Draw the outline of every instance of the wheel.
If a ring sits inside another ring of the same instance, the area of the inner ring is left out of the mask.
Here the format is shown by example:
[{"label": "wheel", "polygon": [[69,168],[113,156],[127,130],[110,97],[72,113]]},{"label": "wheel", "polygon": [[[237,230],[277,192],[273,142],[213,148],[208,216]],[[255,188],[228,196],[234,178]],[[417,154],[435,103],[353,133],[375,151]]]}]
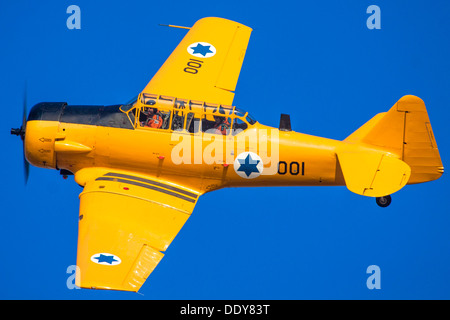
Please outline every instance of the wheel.
[{"label": "wheel", "polygon": [[388,196],[378,197],[376,199],[376,203],[381,207],[388,207],[391,203],[391,197],[390,195],[386,195]]}]

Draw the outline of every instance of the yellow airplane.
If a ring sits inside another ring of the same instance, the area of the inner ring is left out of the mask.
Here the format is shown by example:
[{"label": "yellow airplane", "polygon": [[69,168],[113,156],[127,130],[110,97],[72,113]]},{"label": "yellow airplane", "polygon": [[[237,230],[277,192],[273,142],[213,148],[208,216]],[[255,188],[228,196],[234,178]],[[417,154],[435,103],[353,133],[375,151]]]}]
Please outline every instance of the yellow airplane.
[{"label": "yellow airplane", "polygon": [[232,106],[236,85],[252,29],[239,23],[219,18],[205,18],[196,22],[160,69],[136,99],[124,105],[102,106],[76,106],[61,102],[42,102],[34,106],[20,128],[10,131],[23,139],[26,161],[38,167],[56,169],[64,176],[73,174],[76,182],[84,188],[80,197],[76,285],[85,288],[137,291],[157,265],[170,244],[191,214],[200,196],[204,193],[226,187],[271,186],[345,186],[354,193],[375,198],[381,207],[389,206],[391,195],[406,185],[435,180],[443,174],[443,167],[424,102],[420,98],[410,95],[402,97],[389,111],[378,114],[343,141],[322,138],[292,131],[288,115],[281,115],[279,128],[268,127],[259,123],[245,111]]}]

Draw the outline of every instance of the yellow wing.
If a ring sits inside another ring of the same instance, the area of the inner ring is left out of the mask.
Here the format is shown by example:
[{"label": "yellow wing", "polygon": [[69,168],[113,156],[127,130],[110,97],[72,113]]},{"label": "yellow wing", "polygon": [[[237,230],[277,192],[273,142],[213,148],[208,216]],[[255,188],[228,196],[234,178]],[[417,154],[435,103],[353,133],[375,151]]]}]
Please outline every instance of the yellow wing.
[{"label": "yellow wing", "polygon": [[79,177],[74,177],[79,181],[81,175],[89,177],[84,189],[80,196],[80,207],[77,264],[76,285],[85,288],[108,289],[131,291],[137,292],[164,255],[161,251],[165,251],[191,214],[196,203],[199,194],[195,191],[163,181],[149,178],[136,173],[111,171],[106,169],[91,169],[82,169]]},{"label": "yellow wing", "polygon": [[154,93],[181,98],[185,98],[227,105],[232,105],[235,89],[252,29],[236,22],[220,18],[205,18],[196,22],[156,74],[144,89],[142,93]]}]

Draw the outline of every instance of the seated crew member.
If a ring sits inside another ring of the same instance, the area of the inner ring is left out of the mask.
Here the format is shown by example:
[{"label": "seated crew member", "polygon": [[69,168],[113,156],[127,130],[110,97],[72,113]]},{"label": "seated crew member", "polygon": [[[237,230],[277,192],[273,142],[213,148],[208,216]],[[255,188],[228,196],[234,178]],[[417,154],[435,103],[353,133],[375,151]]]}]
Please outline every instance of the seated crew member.
[{"label": "seated crew member", "polygon": [[[141,109],[140,116],[140,126],[142,127],[146,126],[147,122],[151,117],[153,114],[153,108],[147,108],[145,107]],[[144,118],[145,115],[145,120]]]},{"label": "seated crew member", "polygon": [[227,135],[227,131],[230,127],[230,124],[227,118],[223,117],[215,117],[215,123],[214,128],[216,129],[215,134],[218,134]]},{"label": "seated crew member", "polygon": [[161,128],[163,121],[162,117],[158,110],[156,108],[152,108],[149,113],[148,116],[146,124],[147,127],[156,128]]}]

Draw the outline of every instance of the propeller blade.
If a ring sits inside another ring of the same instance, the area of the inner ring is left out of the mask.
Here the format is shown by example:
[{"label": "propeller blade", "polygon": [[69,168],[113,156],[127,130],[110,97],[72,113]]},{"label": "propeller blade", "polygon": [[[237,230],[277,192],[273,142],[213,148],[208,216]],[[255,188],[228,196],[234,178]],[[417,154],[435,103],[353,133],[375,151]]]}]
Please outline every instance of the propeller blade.
[{"label": "propeller blade", "polygon": [[28,180],[30,168],[29,163],[26,158],[25,153],[26,155],[25,144],[25,139],[27,120],[27,84],[25,81],[25,85],[23,99],[23,107],[22,126],[19,128],[11,128],[10,134],[20,136],[23,143],[23,160],[24,176],[25,184],[26,186]]},{"label": "propeller blade", "polygon": [[30,168],[29,162],[27,160],[25,156],[25,152],[23,155],[24,174],[24,182],[26,186],[28,180]]},{"label": "propeller blade", "polygon": [[23,110],[22,127],[23,133],[24,135],[26,130],[27,116],[27,83],[25,82],[24,92],[23,101]]},{"label": "propeller blade", "polygon": [[21,135],[23,142],[23,158],[24,172],[24,176],[25,186],[27,183],[29,175],[30,167],[25,155],[25,136],[27,120],[27,82],[25,82],[24,94],[23,99],[23,112],[22,125],[21,129],[22,133]]}]

